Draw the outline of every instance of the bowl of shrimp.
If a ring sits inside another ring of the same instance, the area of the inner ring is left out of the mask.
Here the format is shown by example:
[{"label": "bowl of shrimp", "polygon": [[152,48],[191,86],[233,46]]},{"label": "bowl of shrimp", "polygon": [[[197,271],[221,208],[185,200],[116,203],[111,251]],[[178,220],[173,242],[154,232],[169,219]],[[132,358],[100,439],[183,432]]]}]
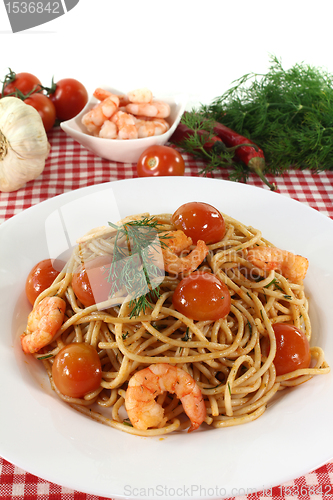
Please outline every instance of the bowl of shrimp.
[{"label": "bowl of shrimp", "polygon": [[71,137],[87,149],[100,157],[111,161],[125,163],[136,163],[143,152],[149,147],[155,145],[163,145],[168,141],[178,125],[185,110],[187,99],[184,94],[178,94],[162,97],[155,97],[149,89],[143,88],[124,93],[112,88],[102,86],[96,89],[85,107],[77,116],[70,120],[61,123],[61,128]]}]

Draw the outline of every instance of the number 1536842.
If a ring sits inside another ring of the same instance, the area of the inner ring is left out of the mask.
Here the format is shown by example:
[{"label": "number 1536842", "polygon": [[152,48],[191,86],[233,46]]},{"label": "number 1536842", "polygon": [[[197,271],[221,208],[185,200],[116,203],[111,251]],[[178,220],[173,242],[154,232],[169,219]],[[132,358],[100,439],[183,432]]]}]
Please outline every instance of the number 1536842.
[{"label": "number 1536842", "polygon": [[38,13],[61,14],[60,7],[60,2],[58,1],[46,2],[48,3],[29,1],[31,2],[21,1],[10,1],[5,3],[8,14],[33,14]]}]

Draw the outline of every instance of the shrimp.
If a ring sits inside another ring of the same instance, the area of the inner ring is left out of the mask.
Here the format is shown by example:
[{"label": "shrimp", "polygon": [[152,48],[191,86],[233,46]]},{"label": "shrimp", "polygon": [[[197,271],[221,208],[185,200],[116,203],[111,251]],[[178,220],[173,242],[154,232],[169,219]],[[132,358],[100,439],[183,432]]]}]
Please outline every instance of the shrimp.
[{"label": "shrimp", "polygon": [[153,94],[150,90],[146,88],[142,88],[142,89],[133,90],[133,91],[127,93],[128,98],[130,102],[135,103],[149,103],[151,102],[153,98]]},{"label": "shrimp", "polygon": [[129,382],[125,397],[125,406],[130,420],[132,424],[136,429],[145,430],[150,427],[157,427],[163,422],[164,412],[164,408],[155,401],[155,397],[166,391],[175,394],[181,401],[185,412],[191,421],[191,425],[188,432],[197,429],[206,418],[206,408],[200,388],[192,377],[182,369],[165,363],[154,364],[135,373],[131,378]]},{"label": "shrimp", "polygon": [[307,272],[309,263],[307,258],[294,254],[291,252],[274,247],[259,246],[248,251],[247,260],[256,266],[266,271],[274,270],[279,271],[287,278],[294,282],[299,282],[304,280]]},{"label": "shrimp", "polygon": [[154,100],[149,103],[130,103],[125,106],[125,109],[127,112],[137,116],[142,116],[156,118],[167,118],[170,114],[170,108],[169,104],[162,101],[154,101]]},{"label": "shrimp", "polygon": [[111,96],[112,94],[111,92],[101,88],[96,88],[93,94],[94,97],[100,101],[102,101],[106,99],[106,98]]},{"label": "shrimp", "polygon": [[111,119],[116,125],[118,129],[118,139],[134,139],[138,138],[138,132],[136,126],[136,121],[135,117],[120,110],[115,113]]},{"label": "shrimp", "polygon": [[161,118],[161,119],[156,118],[150,119],[145,119],[141,119],[136,121],[136,126],[138,133],[138,137],[141,138],[153,136],[160,135],[164,134],[170,127],[168,123],[165,119]]},{"label": "shrimp", "polygon": [[27,328],[27,333],[20,336],[22,348],[25,353],[35,353],[50,343],[60,328],[63,322],[66,307],[66,303],[61,297],[45,297],[31,312],[28,317]]},{"label": "shrimp", "polygon": [[97,134],[104,123],[107,120],[116,112],[119,106],[119,100],[118,96],[112,94],[102,101],[95,107],[85,114],[82,118],[82,124],[87,128],[89,132],[95,135]]},{"label": "shrimp", "polygon": [[[170,127],[164,118],[170,116],[170,105],[161,101],[154,101],[152,93],[149,89],[144,88],[135,90],[130,92],[126,95],[117,95],[107,90],[97,87],[92,95],[101,102],[83,116],[82,123],[87,129],[90,134],[104,138],[115,139],[134,139],[147,137],[164,134]],[[116,126],[109,124],[110,119]]]},{"label": "shrimp", "polygon": [[[98,100],[102,101],[111,96],[115,94],[112,94],[111,92],[101,88],[98,88],[94,91],[93,96]],[[116,94],[116,95],[117,96],[119,100],[119,107],[124,106],[130,102],[130,101],[127,95],[120,95]]]},{"label": "shrimp", "polygon": [[112,139],[117,139],[118,135],[118,129],[116,125],[116,124],[109,120],[106,120],[100,129],[98,135],[103,138]]},{"label": "shrimp", "polygon": [[197,245],[187,256],[180,257],[179,254],[190,247],[193,243],[191,238],[186,236],[184,232],[180,230],[175,231],[169,231],[160,233],[160,237],[162,237],[162,241],[161,250],[163,258],[165,270],[171,274],[189,274],[195,270],[203,261],[208,253],[209,249],[203,240],[197,240]]}]

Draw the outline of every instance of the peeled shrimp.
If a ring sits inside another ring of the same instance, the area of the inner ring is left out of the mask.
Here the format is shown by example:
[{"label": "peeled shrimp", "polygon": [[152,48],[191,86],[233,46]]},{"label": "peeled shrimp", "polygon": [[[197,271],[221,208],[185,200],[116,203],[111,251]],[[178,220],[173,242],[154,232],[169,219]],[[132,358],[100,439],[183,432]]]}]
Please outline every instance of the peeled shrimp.
[{"label": "peeled shrimp", "polygon": [[141,138],[153,136],[160,135],[164,134],[170,127],[170,126],[166,120],[162,118],[158,119],[157,117],[153,119],[138,119],[135,126],[138,132],[138,137]]},{"label": "peeled shrimp", "polygon": [[126,95],[117,95],[107,90],[98,87],[93,93],[94,97],[100,101],[97,105],[83,116],[82,123],[87,129],[90,134],[103,138],[116,139],[132,139],[150,137],[164,134],[170,127],[167,121],[164,119],[170,115],[170,105],[161,101],[154,101],[152,92],[148,89],[144,88],[131,91]]},{"label": "peeled shrimp", "polygon": [[121,111],[118,111],[112,116],[111,121],[115,123],[118,129],[118,139],[134,139],[138,138],[138,132],[136,126],[136,121],[135,117],[125,112]]},{"label": "peeled shrimp", "polygon": [[125,109],[127,112],[137,116],[143,116],[157,118],[167,118],[170,114],[170,107],[168,103],[161,101],[154,101],[154,100],[148,103],[134,103],[132,102],[126,105]]},{"label": "peeled shrimp", "polygon": [[102,101],[95,107],[85,114],[82,118],[82,123],[87,129],[91,134],[97,135],[97,134],[104,123],[107,120],[116,112],[119,106],[119,100],[118,96],[112,94]]},{"label": "peeled shrimp", "polygon": [[188,274],[194,271],[203,261],[207,255],[209,250],[204,241],[200,240],[197,241],[197,245],[187,256],[180,257],[179,254],[190,247],[193,243],[191,238],[186,236],[184,232],[180,230],[175,231],[163,232],[159,234],[162,237],[161,241],[163,242],[161,250],[163,257],[165,270],[171,274]]},{"label": "peeled shrimp", "polygon": [[[149,103],[153,100],[153,95],[151,91],[146,88],[141,88],[143,89],[138,89],[128,92],[127,95],[117,95],[120,100],[120,105],[122,106],[130,102],[135,103]],[[101,101],[105,99],[111,95],[111,92],[101,88],[97,88],[93,93],[94,97]]]},{"label": "peeled shrimp", "polygon": [[[98,100],[102,101],[111,96],[116,94],[113,94],[111,92],[101,88],[98,88],[94,91],[93,96]],[[120,107],[124,106],[130,102],[130,101],[127,95],[118,95],[117,93],[117,96],[119,100],[119,107]]]},{"label": "peeled shrimp", "polygon": [[118,137],[118,130],[117,125],[113,122],[109,120],[106,120],[100,129],[98,133],[99,137],[103,138],[112,139],[117,139]]},{"label": "peeled shrimp", "polygon": [[105,122],[98,133],[99,137],[114,139],[134,139],[155,136],[164,134],[170,127],[166,120],[157,118],[153,119],[139,119],[128,113],[118,110],[111,118]]},{"label": "peeled shrimp", "polygon": [[113,94],[111,92],[101,88],[96,88],[93,94],[94,97],[100,101],[102,101],[108,97],[109,97]]},{"label": "peeled shrimp", "polygon": [[127,94],[129,101],[133,103],[149,103],[151,102],[153,98],[153,94],[150,90],[146,88],[142,88],[142,89],[133,90]]},{"label": "peeled shrimp", "polygon": [[174,393],[181,400],[185,412],[191,421],[191,425],[188,432],[197,429],[206,418],[206,408],[200,388],[189,374],[180,368],[164,363],[152,365],[135,373],[130,379],[126,393],[125,400],[125,406],[130,420],[132,424],[136,429],[145,430],[151,427],[157,427],[163,422],[164,412],[164,408],[155,401],[155,397],[164,392]]},{"label": "peeled shrimp", "polygon": [[297,255],[296,255],[291,252],[274,247],[259,246],[248,251],[247,260],[256,266],[266,271],[274,270],[279,271],[287,278],[294,282],[303,281],[307,272],[309,263],[307,258]]},{"label": "peeled shrimp", "polygon": [[25,353],[34,353],[50,343],[63,323],[66,306],[65,301],[59,297],[45,297],[31,312],[28,317],[27,328],[27,334],[21,336],[21,342],[22,348]]}]

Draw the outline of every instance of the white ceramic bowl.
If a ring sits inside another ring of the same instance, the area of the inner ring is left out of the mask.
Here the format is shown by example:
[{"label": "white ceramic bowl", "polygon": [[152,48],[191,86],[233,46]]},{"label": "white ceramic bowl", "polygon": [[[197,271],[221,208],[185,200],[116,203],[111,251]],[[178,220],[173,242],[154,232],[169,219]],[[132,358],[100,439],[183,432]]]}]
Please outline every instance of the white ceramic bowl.
[{"label": "white ceramic bowl", "polygon": [[[153,145],[162,145],[166,143],[173,133],[179,123],[186,106],[187,98],[183,93],[170,96],[153,96],[157,100],[162,100],[166,102],[170,105],[171,111],[170,115],[167,119],[170,125],[170,129],[162,135],[145,138],[126,140],[117,140],[95,137],[89,134],[84,126],[81,122],[82,116],[95,106],[99,101],[93,97],[88,102],[84,109],[78,115],[72,119],[61,123],[61,128],[71,137],[78,142],[84,147],[100,157],[116,162],[129,163],[135,163],[143,152],[149,147]],[[123,92],[110,88],[102,87],[116,94],[123,94]]]}]

